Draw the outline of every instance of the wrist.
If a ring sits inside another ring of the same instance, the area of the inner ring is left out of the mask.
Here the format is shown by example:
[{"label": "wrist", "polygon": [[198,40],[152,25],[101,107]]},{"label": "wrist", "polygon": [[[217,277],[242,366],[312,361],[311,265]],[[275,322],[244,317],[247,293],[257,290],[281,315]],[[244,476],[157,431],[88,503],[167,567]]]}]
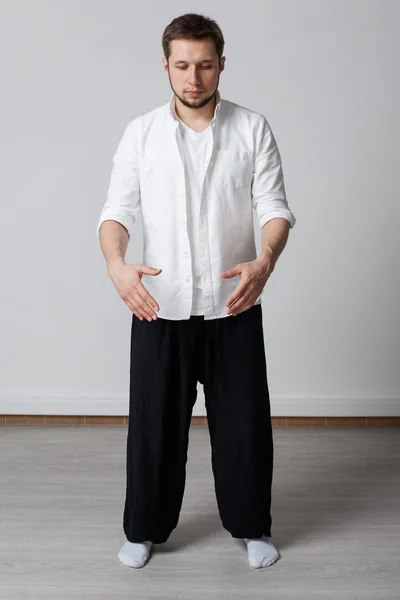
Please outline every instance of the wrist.
[{"label": "wrist", "polygon": [[274,253],[271,247],[267,246],[262,248],[259,257],[260,261],[268,262],[272,261]]},{"label": "wrist", "polygon": [[125,262],[123,258],[121,257],[117,257],[112,259],[107,262],[107,269],[110,270],[114,269],[121,266],[125,264]]},{"label": "wrist", "polygon": [[271,247],[262,248],[262,249],[259,256],[258,256],[257,260],[264,268],[270,272],[272,271],[275,265],[274,257],[274,253]]}]

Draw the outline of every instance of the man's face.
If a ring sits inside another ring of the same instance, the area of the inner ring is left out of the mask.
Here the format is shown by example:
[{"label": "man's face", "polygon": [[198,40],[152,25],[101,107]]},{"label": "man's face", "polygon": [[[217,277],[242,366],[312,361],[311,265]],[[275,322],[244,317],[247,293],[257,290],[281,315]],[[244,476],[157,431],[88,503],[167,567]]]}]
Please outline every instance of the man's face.
[{"label": "man's face", "polygon": [[[164,68],[168,73],[172,90],[183,104],[191,108],[200,108],[204,106],[213,98],[218,87],[220,72],[224,70],[225,56],[220,61],[216,52],[215,45],[212,39],[191,40],[183,39],[171,40],[170,46],[171,52],[168,62],[163,57]],[[194,95],[190,92],[199,92]]]}]

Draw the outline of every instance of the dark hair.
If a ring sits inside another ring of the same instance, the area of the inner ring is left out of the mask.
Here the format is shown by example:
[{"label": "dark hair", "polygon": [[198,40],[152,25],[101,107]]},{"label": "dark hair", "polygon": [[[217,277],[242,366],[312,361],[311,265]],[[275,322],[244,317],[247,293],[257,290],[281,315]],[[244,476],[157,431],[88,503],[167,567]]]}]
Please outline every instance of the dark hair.
[{"label": "dark hair", "polygon": [[215,21],[202,15],[194,13],[187,13],[172,20],[170,24],[164,30],[162,38],[162,45],[165,58],[168,60],[171,53],[170,46],[170,42],[175,39],[200,39],[211,38],[215,44],[216,52],[221,60],[224,47],[224,38],[221,29]]}]

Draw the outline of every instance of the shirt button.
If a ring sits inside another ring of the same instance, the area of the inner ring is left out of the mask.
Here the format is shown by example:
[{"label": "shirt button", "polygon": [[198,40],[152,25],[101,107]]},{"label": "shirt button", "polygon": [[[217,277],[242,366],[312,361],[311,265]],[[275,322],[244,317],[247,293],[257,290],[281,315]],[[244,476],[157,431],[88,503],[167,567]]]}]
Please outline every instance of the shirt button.
[{"label": "shirt button", "polygon": [[190,280],[190,278],[186,278],[186,282],[189,282]]},{"label": "shirt button", "polygon": [[188,255],[188,251],[185,251],[184,254],[187,255]]},{"label": "shirt button", "polygon": [[186,224],[186,219],[183,219],[182,223],[183,221],[183,224]]},{"label": "shirt button", "polygon": [[186,194],[182,192],[181,195],[181,197],[184,197],[185,195]]}]

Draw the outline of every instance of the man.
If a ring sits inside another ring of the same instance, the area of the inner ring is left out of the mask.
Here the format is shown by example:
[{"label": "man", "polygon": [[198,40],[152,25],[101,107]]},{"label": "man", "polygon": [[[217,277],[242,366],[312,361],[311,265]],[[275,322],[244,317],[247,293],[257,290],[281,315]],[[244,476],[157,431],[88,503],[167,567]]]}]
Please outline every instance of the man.
[{"label": "man", "polygon": [[[280,556],[271,539],[271,490],[273,463],[273,444],[260,296],[296,221],[286,200],[280,156],[272,131],[263,115],[221,98],[217,85],[225,64],[223,35],[215,21],[197,14],[187,14],[172,20],[163,33],[164,65],[173,93],[168,103],[132,120],[127,126],[115,154],[108,195],[97,229],[109,276],[123,300],[132,311],[129,421],[127,444],[127,484],[123,526],[127,541],[117,555],[123,564],[137,568],[146,565],[152,543],[165,543],[178,521],[184,492],[189,430],[198,381],[204,385],[217,502],[222,524],[234,537],[246,541],[249,564],[256,568],[272,565]],[[126,264],[123,258],[139,211],[143,217],[144,264]],[[262,228],[262,250],[257,258],[253,222],[254,208]]]}]

